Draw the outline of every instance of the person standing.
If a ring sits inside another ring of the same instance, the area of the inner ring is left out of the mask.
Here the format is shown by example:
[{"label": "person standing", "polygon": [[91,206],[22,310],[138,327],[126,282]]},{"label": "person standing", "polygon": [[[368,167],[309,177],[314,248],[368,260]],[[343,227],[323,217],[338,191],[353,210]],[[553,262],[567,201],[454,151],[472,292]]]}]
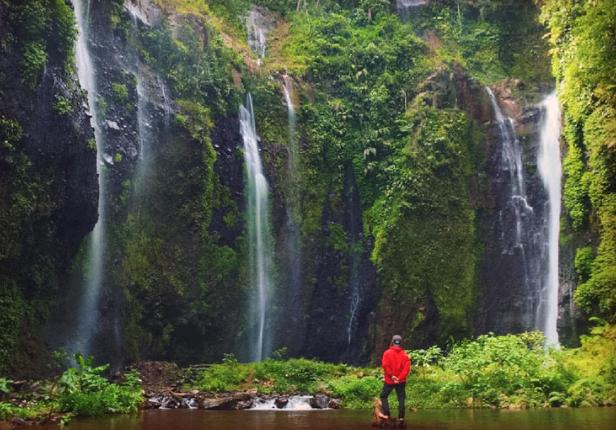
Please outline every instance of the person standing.
[{"label": "person standing", "polygon": [[398,411],[398,420],[401,425],[404,423],[405,411],[405,390],[406,380],[411,368],[410,358],[401,346],[402,340],[401,335],[394,335],[389,348],[383,353],[382,360],[382,366],[384,373],[384,385],[380,395],[383,411],[380,419],[388,420],[390,416],[390,410],[388,400],[390,393],[395,389],[399,404]]}]

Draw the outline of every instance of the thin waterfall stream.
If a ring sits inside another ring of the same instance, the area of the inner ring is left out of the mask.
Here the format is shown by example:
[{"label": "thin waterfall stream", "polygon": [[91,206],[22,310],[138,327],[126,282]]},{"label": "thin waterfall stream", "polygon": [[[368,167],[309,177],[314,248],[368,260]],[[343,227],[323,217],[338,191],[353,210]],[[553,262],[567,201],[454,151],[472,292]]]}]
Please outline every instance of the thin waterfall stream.
[{"label": "thin waterfall stream", "polygon": [[302,278],[300,228],[301,218],[300,197],[300,178],[299,151],[296,133],[296,116],[293,98],[293,88],[292,79],[287,75],[283,75],[283,89],[288,115],[288,160],[287,167],[288,177],[286,209],[287,224],[286,245],[288,258],[289,306],[290,304],[289,314],[292,319],[297,319],[301,311],[301,304],[300,300]]},{"label": "thin waterfall stream", "polygon": [[269,321],[271,310],[271,292],[272,286],[271,271],[272,257],[269,209],[269,186],[263,171],[258,144],[258,138],[255,122],[252,98],[248,93],[245,106],[240,106],[240,132],[243,140],[246,180],[246,214],[249,254],[250,278],[251,290],[254,295],[251,305],[251,324],[253,335],[251,339],[250,355],[252,360],[259,361],[266,357],[270,352],[271,344]]},{"label": "thin waterfall stream", "polygon": [[72,352],[80,352],[86,355],[91,354],[92,340],[96,332],[100,297],[104,274],[104,257],[106,245],[106,218],[105,185],[106,179],[103,153],[104,149],[102,132],[100,127],[96,104],[97,88],[96,73],[88,46],[89,34],[89,16],[90,4],[89,0],[72,0],[78,25],[78,36],[75,56],[78,78],[81,86],[87,93],[88,106],[95,135],[97,155],[97,168],[99,189],[98,204],[98,220],[89,238],[89,248],[87,254],[85,276],[85,282],[78,311],[78,320],[75,335],[67,349]]},{"label": "thin waterfall stream", "polygon": [[547,240],[545,244],[548,250],[548,261],[547,270],[544,270],[543,283],[537,314],[536,324],[545,334],[548,344],[558,345],[559,341],[557,329],[559,281],[559,245],[561,198],[561,185],[562,171],[560,149],[560,109],[558,99],[554,92],[545,98],[542,104],[545,113],[540,136],[540,146],[538,154],[538,169],[548,196]]}]

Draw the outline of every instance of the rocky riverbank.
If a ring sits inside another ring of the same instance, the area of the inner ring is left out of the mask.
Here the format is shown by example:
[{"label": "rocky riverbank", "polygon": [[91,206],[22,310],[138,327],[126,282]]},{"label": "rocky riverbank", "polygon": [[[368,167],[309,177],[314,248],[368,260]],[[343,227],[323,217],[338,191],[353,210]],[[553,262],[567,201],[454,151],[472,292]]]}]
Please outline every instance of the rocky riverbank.
[{"label": "rocky riverbank", "polygon": [[215,393],[186,388],[195,386],[195,380],[208,365],[194,365],[183,369],[171,362],[143,362],[138,365],[139,372],[144,390],[143,409],[182,409],[223,410],[269,409],[280,410],[338,409],[342,407],[342,400],[320,393],[278,393],[266,394],[260,393],[255,389],[229,391]]}]

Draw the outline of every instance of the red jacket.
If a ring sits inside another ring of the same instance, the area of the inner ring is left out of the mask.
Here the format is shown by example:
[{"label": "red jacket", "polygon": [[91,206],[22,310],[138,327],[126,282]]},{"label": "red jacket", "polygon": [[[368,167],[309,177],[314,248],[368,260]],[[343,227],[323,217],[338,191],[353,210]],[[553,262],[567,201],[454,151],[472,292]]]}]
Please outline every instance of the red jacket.
[{"label": "red jacket", "polygon": [[396,384],[392,378],[394,376],[398,376],[398,383],[405,382],[407,377],[410,372],[411,368],[410,358],[402,348],[397,345],[393,345],[383,353],[382,362],[382,367],[384,371],[384,380],[386,384]]}]

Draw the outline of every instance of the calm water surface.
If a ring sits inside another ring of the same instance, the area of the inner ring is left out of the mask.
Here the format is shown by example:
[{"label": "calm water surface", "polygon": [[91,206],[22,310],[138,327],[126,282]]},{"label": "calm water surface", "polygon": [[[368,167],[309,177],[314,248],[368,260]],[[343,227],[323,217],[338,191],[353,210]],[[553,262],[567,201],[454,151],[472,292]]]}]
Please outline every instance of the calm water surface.
[{"label": "calm water surface", "polygon": [[[167,410],[165,411],[146,411],[138,415],[73,420],[67,428],[69,430],[231,430],[237,429],[282,430],[345,430],[370,429],[371,411],[300,411],[292,412]],[[495,430],[537,430],[541,429],[570,430],[616,430],[616,408],[593,408],[591,409],[564,409],[525,411],[432,410],[410,413],[407,419],[409,429]],[[51,426],[28,428],[40,430],[49,430],[58,428]]]}]

